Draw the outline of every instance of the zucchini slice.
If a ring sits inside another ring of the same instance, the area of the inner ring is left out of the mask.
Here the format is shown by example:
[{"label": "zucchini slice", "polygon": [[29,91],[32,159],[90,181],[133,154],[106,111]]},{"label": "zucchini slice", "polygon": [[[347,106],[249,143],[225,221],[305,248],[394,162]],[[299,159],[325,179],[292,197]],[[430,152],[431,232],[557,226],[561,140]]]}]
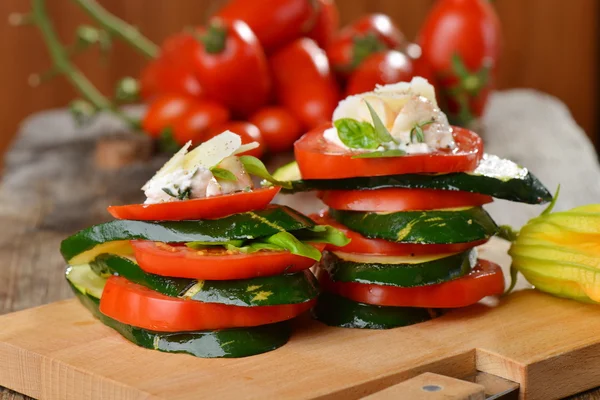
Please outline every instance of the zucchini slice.
[{"label": "zucchini slice", "polygon": [[410,307],[395,307],[370,305],[353,301],[343,297],[331,293],[325,292],[320,295],[317,304],[313,310],[313,314],[314,318],[330,326],[349,328],[374,329],[387,329],[411,325],[426,321],[434,318],[442,314],[442,310]]},{"label": "zucchini slice", "polygon": [[327,252],[319,265],[328,272],[331,279],[335,281],[407,287],[422,286],[440,283],[460,277],[468,273],[476,262],[478,252],[475,249],[461,253],[438,255],[397,257],[393,256],[377,256],[337,252]]},{"label": "zucchini slice", "polygon": [[200,281],[192,279],[167,277],[148,273],[141,269],[134,259],[105,254],[97,258],[89,264],[93,270],[103,275],[107,273],[119,275],[131,281],[168,296],[210,303],[217,303],[247,307],[305,303],[319,295],[318,282],[310,270],[289,274],[240,280],[218,281]]},{"label": "zucchini slice", "polygon": [[[251,239],[268,236],[284,231],[293,231],[312,227],[316,225],[309,218],[286,206],[272,205],[262,210],[231,215],[224,218],[212,220],[154,222],[122,220],[116,220],[85,229],[65,239],[61,244],[61,252],[68,264],[74,265],[88,263],[101,253],[106,253],[106,249],[97,247],[112,242],[139,239],[171,243],[200,241],[209,242],[223,242],[232,240]],[[125,249],[118,253],[124,255]],[[127,247],[126,243],[122,246]]]},{"label": "zucchini slice", "polygon": [[290,182],[292,189],[282,189],[282,193],[290,193],[317,190],[363,190],[389,188],[415,188],[470,192],[489,195],[496,198],[531,204],[543,204],[552,200],[552,195],[548,190],[531,172],[511,161],[486,154],[475,171],[468,173],[434,174],[413,174],[350,178],[331,180],[302,180],[297,164],[293,162],[282,167],[274,173],[274,177],[278,180]]},{"label": "zucchini slice", "polygon": [[330,216],[340,223],[368,238],[385,240],[402,243],[435,244],[448,244],[461,243],[484,240],[497,233],[498,227],[486,211],[480,207],[425,211],[413,211],[389,213],[361,212],[329,209]]}]

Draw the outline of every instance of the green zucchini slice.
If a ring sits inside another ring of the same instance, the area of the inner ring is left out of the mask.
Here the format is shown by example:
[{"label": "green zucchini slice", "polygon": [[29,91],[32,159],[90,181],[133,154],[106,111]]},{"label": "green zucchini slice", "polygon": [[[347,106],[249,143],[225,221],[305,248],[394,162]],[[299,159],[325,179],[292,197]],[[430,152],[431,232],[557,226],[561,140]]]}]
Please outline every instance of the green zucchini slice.
[{"label": "green zucchini slice", "polygon": [[125,255],[131,252],[126,241],[134,239],[139,239],[171,243],[200,241],[205,242],[223,242],[233,240],[255,239],[261,237],[270,236],[283,231],[294,231],[311,227],[315,225],[309,218],[286,206],[272,205],[262,210],[231,215],[221,219],[211,220],[155,222],[116,220],[87,228],[65,239],[61,244],[61,252],[68,264],[75,265],[88,263],[100,254],[109,252],[106,247],[117,247],[120,251],[114,253]]},{"label": "green zucchini slice", "polygon": [[136,283],[168,296],[210,303],[217,303],[247,307],[305,303],[313,299],[319,294],[318,283],[312,272],[308,270],[289,274],[240,280],[214,281],[216,280],[200,281],[192,279],[167,277],[148,273],[142,270],[134,259],[105,254],[97,257],[90,265],[93,270],[102,275],[111,274],[116,274]]},{"label": "green zucchini slice", "polygon": [[475,171],[471,173],[429,174],[413,174],[350,178],[331,180],[302,180],[297,164],[293,162],[278,169],[274,174],[275,178],[282,181],[289,181],[292,189],[283,189],[282,192],[289,193],[317,190],[363,190],[389,188],[414,188],[472,192],[489,195],[496,198],[531,204],[543,204],[552,200],[552,195],[548,190],[531,172],[511,161],[486,154]]},{"label": "green zucchini slice", "polygon": [[421,286],[435,284],[458,278],[468,273],[477,261],[477,250],[472,250],[454,254],[419,256],[403,256],[405,257],[355,254],[339,252],[326,252],[322,260],[320,266],[328,272],[331,279],[335,281],[407,287]]},{"label": "green zucchini slice", "polygon": [[415,324],[426,321],[441,315],[442,310],[408,307],[395,307],[370,305],[353,301],[343,297],[327,292],[323,292],[319,297],[317,304],[313,310],[313,314],[314,318],[330,326],[349,328],[374,329],[388,329]]},{"label": "green zucchini slice", "polygon": [[350,229],[372,239],[382,239],[395,242],[406,243],[431,244],[450,244],[477,241],[487,239],[497,233],[498,227],[486,211],[480,207],[425,211],[413,211],[389,213],[361,212],[329,209],[330,216]]}]

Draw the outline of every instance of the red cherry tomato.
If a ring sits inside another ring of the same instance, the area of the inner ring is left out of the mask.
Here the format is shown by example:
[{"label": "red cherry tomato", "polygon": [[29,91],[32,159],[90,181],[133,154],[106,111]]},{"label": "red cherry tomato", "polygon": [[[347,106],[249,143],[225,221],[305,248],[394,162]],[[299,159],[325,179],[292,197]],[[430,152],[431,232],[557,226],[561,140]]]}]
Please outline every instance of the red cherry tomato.
[{"label": "red cherry tomato", "polygon": [[341,247],[330,245],[325,246],[327,250],[336,251],[341,251],[351,253],[398,256],[415,255],[446,254],[462,252],[487,242],[487,240],[473,242],[454,244],[423,244],[395,243],[380,239],[369,239],[359,233],[350,230],[346,227],[329,217],[326,212],[318,215],[312,215],[311,218],[316,222],[322,225],[329,225],[343,232],[351,240],[348,245]]},{"label": "red cherry tomato", "polygon": [[230,0],[222,9],[217,12],[216,16],[229,20],[240,20],[245,22],[253,31],[266,52],[271,52],[281,46],[298,38],[310,30],[315,21],[317,11],[313,1],[305,0]]},{"label": "red cherry tomato", "polygon": [[166,94],[159,97],[154,100],[149,104],[148,109],[142,121],[142,129],[152,137],[158,137],[165,129],[170,127],[186,113],[194,104],[195,100],[187,96],[176,94]]},{"label": "red cherry tomato", "polygon": [[229,120],[230,115],[229,110],[220,104],[209,100],[201,100],[193,103],[183,115],[173,123],[172,128],[173,138],[178,144],[183,145],[191,140],[196,145],[204,141],[210,129],[223,124]]},{"label": "red cherry tomato", "polygon": [[464,126],[483,113],[490,92],[494,85],[501,41],[500,23],[491,3],[486,0],[440,0],[435,4],[423,24],[417,40],[422,49],[424,62],[430,65],[438,80],[438,88],[441,93],[440,103],[448,114],[451,121]]},{"label": "red cherry tomato", "polygon": [[334,71],[343,77],[347,77],[353,71],[371,54],[389,49],[402,49],[405,45],[405,40],[404,36],[399,29],[387,15],[379,14],[370,14],[361,18],[354,23],[344,28],[340,31],[326,48],[329,60]]},{"label": "red cherry tomato", "polygon": [[384,306],[407,307],[440,308],[452,308],[465,307],[476,303],[487,296],[503,294],[504,290],[504,278],[502,270],[498,265],[488,261],[480,259],[477,266],[467,275],[457,279],[438,284],[406,288],[390,286],[349,282],[333,282],[326,272],[320,271],[319,276],[323,289],[361,303]]},{"label": "red cherry tomato", "polygon": [[[218,250],[195,250],[185,246],[173,246],[163,243],[147,241],[131,241],[138,264],[143,270],[149,273],[165,276],[205,280],[224,280],[247,279],[264,276],[270,276],[301,271],[311,267],[316,263],[312,259],[292,254],[286,251],[262,251],[249,254],[231,254],[224,249]],[[325,244],[313,244],[320,252],[325,249]]]},{"label": "red cherry tomato", "polygon": [[119,219],[147,221],[172,221],[206,219],[217,219],[233,214],[262,209],[268,205],[279,191],[280,187],[258,188],[248,192],[240,192],[204,198],[153,204],[136,204],[108,207],[108,211],[114,218]]},{"label": "red cherry tomato", "polygon": [[455,191],[448,191],[428,189],[414,189],[390,188],[388,189],[366,190],[344,190],[324,191],[319,193],[320,199],[328,206],[334,209],[343,210],[378,212],[390,212],[431,210],[477,206],[493,202],[493,198],[483,194]]},{"label": "red cherry tomato", "polygon": [[235,115],[248,116],[261,107],[269,100],[271,88],[271,81],[267,62],[262,48],[256,37],[246,23],[237,20],[232,22],[212,18],[206,28],[199,28],[196,34],[197,45],[193,55],[195,73],[208,98],[215,100],[231,109]]},{"label": "red cherry tomato", "polygon": [[250,122],[257,126],[261,132],[267,148],[270,152],[280,152],[289,150],[293,148],[293,143],[302,135],[302,128],[298,120],[286,108],[277,106],[272,106],[260,110],[250,118]]},{"label": "red cherry tomato", "polygon": [[352,158],[356,153],[342,148],[325,140],[322,133],[332,125],[328,124],[312,130],[294,144],[294,152],[303,179],[336,179],[365,176],[379,176],[418,173],[445,173],[471,171],[475,169],[483,155],[483,143],[480,137],[473,132],[463,128],[453,127],[453,134],[457,149],[450,151],[438,150],[431,153],[406,155],[400,157],[378,158]]},{"label": "red cherry tomato", "polygon": [[315,41],[321,48],[325,49],[330,44],[339,28],[339,12],[334,0],[317,0],[319,6],[315,23],[310,32],[308,32],[307,36]]},{"label": "red cherry tomato", "polygon": [[395,50],[389,50],[382,52],[373,54],[366,58],[352,74],[349,79],[346,91],[346,95],[350,95],[373,91],[376,85],[381,85],[394,83],[402,81],[410,81],[415,74],[413,64],[411,59],[403,53]]},{"label": "red cherry tomato", "polygon": [[265,154],[266,148],[265,141],[259,128],[255,125],[249,122],[239,121],[230,121],[216,127],[210,131],[206,140],[207,140],[227,130],[237,134],[241,137],[242,144],[246,144],[256,142],[260,145],[258,147],[242,154],[253,156],[259,158]]},{"label": "red cherry tomato", "polygon": [[274,81],[276,93],[280,102],[298,118],[305,128],[311,129],[326,121],[330,121],[339,99],[339,90],[335,79],[331,72],[327,58],[323,50],[311,39],[303,38],[288,45],[273,55],[269,60]]},{"label": "red cherry tomato", "polygon": [[311,308],[314,304],[315,300],[303,303],[272,306],[266,306],[246,307],[186,300],[174,297],[169,297],[129,281],[122,277],[112,276],[107,280],[100,302],[100,311],[105,315],[122,323],[158,332],[176,332],[224,329],[228,328],[258,326],[291,319]]}]

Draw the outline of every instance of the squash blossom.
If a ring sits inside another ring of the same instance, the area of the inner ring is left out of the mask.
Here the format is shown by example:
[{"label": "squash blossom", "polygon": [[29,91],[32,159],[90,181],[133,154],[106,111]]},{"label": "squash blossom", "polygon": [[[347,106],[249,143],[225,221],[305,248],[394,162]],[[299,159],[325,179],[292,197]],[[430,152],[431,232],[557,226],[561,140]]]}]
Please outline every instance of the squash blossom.
[{"label": "squash blossom", "polygon": [[531,220],[525,225],[514,239],[509,252],[512,258],[511,273],[514,285],[517,271],[522,273],[527,280],[538,289],[553,295],[589,303],[600,303],[600,204],[586,205],[562,212],[552,212],[558,193],[558,191],[551,204],[541,215]]}]

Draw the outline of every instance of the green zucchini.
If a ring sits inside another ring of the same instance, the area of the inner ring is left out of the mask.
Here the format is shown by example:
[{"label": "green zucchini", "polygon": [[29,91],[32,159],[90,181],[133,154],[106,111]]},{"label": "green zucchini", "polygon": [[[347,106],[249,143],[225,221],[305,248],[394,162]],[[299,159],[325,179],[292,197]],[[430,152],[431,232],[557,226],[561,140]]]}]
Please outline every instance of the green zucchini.
[{"label": "green zucchini", "polygon": [[370,238],[382,239],[395,242],[426,244],[448,244],[469,242],[483,240],[497,233],[498,227],[486,211],[480,207],[472,207],[470,208],[424,211],[413,211],[389,213],[361,212],[329,209],[330,216],[350,229]]},{"label": "green zucchini", "polygon": [[318,320],[330,326],[349,328],[374,329],[387,329],[406,326],[426,321],[441,315],[442,310],[408,307],[399,307],[379,306],[356,302],[346,298],[331,293],[325,292],[320,295],[317,304],[313,310],[313,317]]},{"label": "green zucchini", "polygon": [[122,220],[116,220],[85,229],[65,239],[61,244],[61,252],[68,264],[75,265],[88,263],[98,255],[104,253],[115,253],[106,248],[118,246],[122,251],[115,254],[122,254],[130,251],[125,241],[139,239],[171,243],[200,241],[205,242],[224,242],[234,240],[243,240],[269,236],[284,231],[294,231],[311,227],[315,225],[309,218],[288,207],[276,205],[272,205],[262,210],[231,215],[217,220],[176,221],[168,222],[153,222]]},{"label": "green zucchini", "polygon": [[283,193],[291,193],[316,190],[369,190],[387,188],[414,188],[472,192],[489,195],[496,198],[531,204],[542,204],[551,201],[552,195],[548,190],[531,172],[509,160],[500,159],[491,155],[485,155],[478,168],[474,172],[468,173],[435,174],[413,174],[367,177],[361,177],[330,180],[302,180],[297,164],[294,162],[280,168],[274,174],[275,178],[282,181],[288,181],[291,185],[291,189],[282,189]]},{"label": "green zucchini", "polygon": [[311,300],[319,294],[318,283],[312,273],[308,270],[289,274],[240,280],[216,281],[200,281],[192,279],[167,277],[148,273],[142,270],[134,259],[105,254],[97,257],[90,265],[93,270],[102,274],[116,274],[136,283],[168,296],[181,298],[210,303],[217,303],[240,306],[265,306],[303,303]]},{"label": "green zucchini", "polygon": [[353,282],[404,287],[422,286],[440,283],[460,277],[468,273],[475,264],[477,257],[477,250],[471,250],[465,252],[447,255],[421,256],[380,256],[335,252],[326,252],[321,262],[320,266],[328,272],[332,280],[344,282]]}]

